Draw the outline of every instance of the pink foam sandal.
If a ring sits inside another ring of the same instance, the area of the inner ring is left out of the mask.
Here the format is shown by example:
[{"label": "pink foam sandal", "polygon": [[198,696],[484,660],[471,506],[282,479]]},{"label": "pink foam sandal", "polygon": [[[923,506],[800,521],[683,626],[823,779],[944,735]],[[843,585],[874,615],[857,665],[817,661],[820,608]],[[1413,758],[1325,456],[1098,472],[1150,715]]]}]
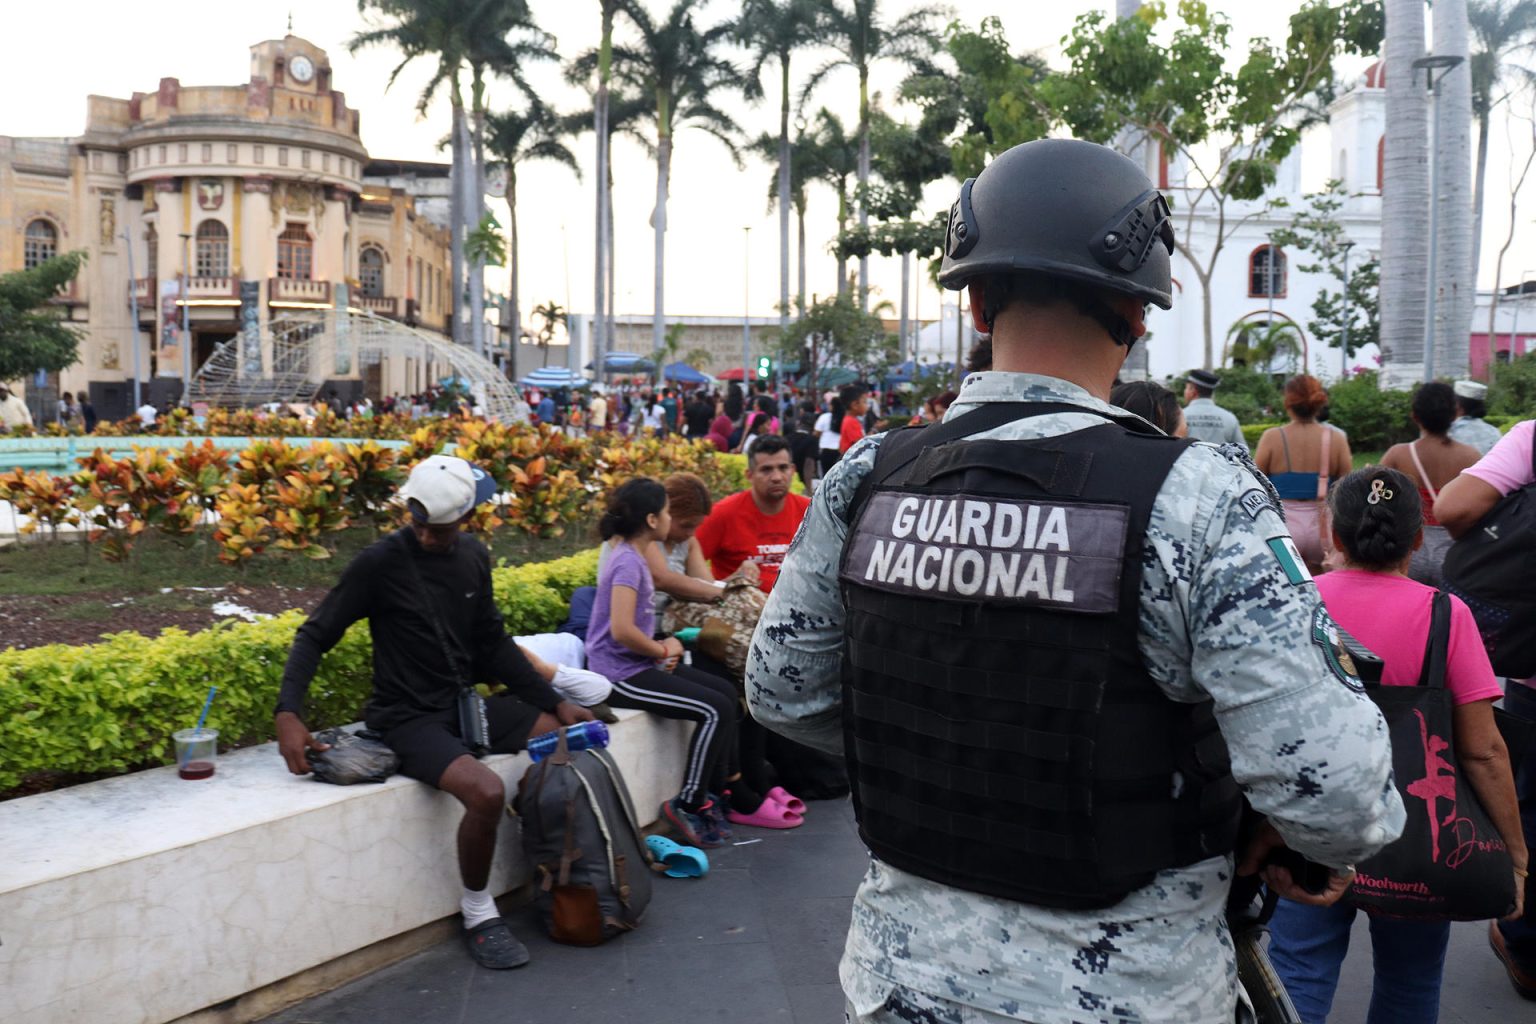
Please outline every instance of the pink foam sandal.
[{"label": "pink foam sandal", "polygon": [[789,793],[782,786],[775,786],[766,793],[768,798],[777,802],[791,812],[803,816],[806,811],[806,805],[803,801]]},{"label": "pink foam sandal", "polygon": [[791,829],[803,824],[804,818],[770,799],[765,798],[757,810],[749,814],[744,814],[731,810],[727,810],[727,818],[732,824],[774,829]]}]

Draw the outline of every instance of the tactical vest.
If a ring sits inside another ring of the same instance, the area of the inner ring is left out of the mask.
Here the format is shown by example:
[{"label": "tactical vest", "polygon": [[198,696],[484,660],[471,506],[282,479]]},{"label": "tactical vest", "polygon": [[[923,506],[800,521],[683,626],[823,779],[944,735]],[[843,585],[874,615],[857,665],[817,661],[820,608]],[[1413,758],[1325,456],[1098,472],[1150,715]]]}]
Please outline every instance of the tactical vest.
[{"label": "tactical vest", "polygon": [[1023,417],[1083,408],[1038,404],[989,404],[940,426],[896,431],[882,443],[875,466],[857,492],[840,570],[846,613],[843,666],[845,748],[860,833],[875,856],[900,869],[954,887],[1044,906],[1085,909],[1109,906],[1151,881],[1157,871],[1230,852],[1234,845],[1242,802],[1210,703],[1181,704],[1168,699],[1148,674],[1137,645],[1143,545],[1154,499],[1186,442],[1135,432],[1149,429],[1139,421],[1105,425],[1035,441],[959,440]]}]

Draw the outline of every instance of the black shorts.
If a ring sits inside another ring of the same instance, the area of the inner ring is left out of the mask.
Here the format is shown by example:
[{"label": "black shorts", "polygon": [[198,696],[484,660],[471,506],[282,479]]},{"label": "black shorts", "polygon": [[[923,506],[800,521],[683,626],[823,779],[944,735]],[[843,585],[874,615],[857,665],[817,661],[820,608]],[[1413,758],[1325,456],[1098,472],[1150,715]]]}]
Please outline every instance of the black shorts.
[{"label": "black shorts", "polygon": [[[400,773],[437,787],[444,772],[454,760],[471,752],[461,738],[457,709],[453,708],[419,717],[384,732],[381,738],[401,759]],[[485,699],[492,753],[516,753],[524,748],[541,710],[516,698],[503,695]]]}]

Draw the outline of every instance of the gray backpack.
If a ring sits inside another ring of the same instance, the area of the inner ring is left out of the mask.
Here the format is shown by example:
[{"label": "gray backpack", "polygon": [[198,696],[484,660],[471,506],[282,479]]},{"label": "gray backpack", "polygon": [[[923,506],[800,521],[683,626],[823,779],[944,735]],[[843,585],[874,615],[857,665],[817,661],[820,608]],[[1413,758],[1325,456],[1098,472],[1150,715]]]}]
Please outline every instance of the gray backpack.
[{"label": "gray backpack", "polygon": [[535,870],[536,900],[551,938],[564,944],[593,946],[638,926],[651,898],[653,859],[642,838],[632,800],[619,769],[606,749],[567,750],[563,729],[556,752],[531,766],[521,779],[513,806],[522,821],[522,848]]}]

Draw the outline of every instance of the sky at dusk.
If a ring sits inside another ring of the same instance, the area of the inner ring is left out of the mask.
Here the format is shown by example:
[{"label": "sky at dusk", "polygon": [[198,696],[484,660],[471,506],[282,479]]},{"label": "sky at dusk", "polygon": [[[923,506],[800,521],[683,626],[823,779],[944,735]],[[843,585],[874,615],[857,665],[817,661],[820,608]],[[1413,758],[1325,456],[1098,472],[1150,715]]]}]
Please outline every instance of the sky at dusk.
[{"label": "sky at dusk", "polygon": [[[87,93],[120,97],[155,89],[161,77],[178,77],[183,86],[241,84],[249,78],[249,45],[285,34],[287,7],[273,3],[209,5],[205,0],[153,0],[132,6],[112,0],[75,0],[66,7],[73,30],[60,36],[61,7],[38,3],[11,3],[6,14],[7,59],[0,62],[0,136],[71,136],[83,131]],[[778,292],[777,218],[766,207],[774,169],[753,156],[738,170],[721,144],[701,132],[682,132],[677,138],[668,218],[667,309],[670,314],[740,315],[745,300],[753,315],[774,315]],[[425,64],[408,66],[388,90],[387,78],[400,58],[390,49],[348,54],[345,43],[364,24],[355,0],[309,0],[294,5],[293,32],[329,51],[336,86],[361,113],[363,141],[374,158],[447,160],[436,144],[448,133],[448,103],[442,98],[419,117],[415,103],[431,69]],[[581,312],[591,307],[593,219],[593,138],[589,132],[572,143],[587,177],[580,182],[565,168],[531,163],[520,172],[520,225],[523,262],[523,310],[552,299]],[[650,314],[652,303],[654,165],[637,143],[620,138],[614,142],[618,313]],[[985,0],[956,0],[948,6],[967,25],[998,15],[1014,50],[1035,50],[1057,63],[1059,42],[1079,14],[1114,4],[1069,0],[1046,4]],[[574,55],[597,45],[600,9],[595,0],[531,0],[536,17],[557,39],[562,56]],[[826,295],[835,288],[834,262],[825,245],[835,232],[835,199],[827,189],[813,187],[808,215],[809,291]],[[1503,122],[1496,124],[1489,168],[1484,285],[1491,279],[1492,257],[1507,229],[1509,147]],[[1287,19],[1300,4],[1215,0],[1234,25],[1233,39],[1283,38]],[[833,74],[813,96],[809,113],[828,106],[853,129],[857,118],[857,79],[850,70]],[[772,99],[754,106],[735,98],[724,104],[750,136],[777,129],[777,72],[770,67],[764,81]],[[586,98],[551,65],[531,73],[545,100],[561,111],[578,109]],[[899,263],[877,258],[871,262],[877,300],[899,296]],[[893,95],[904,73],[899,65],[878,66],[871,83],[898,117],[904,112]],[[1319,139],[1304,156],[1304,187],[1319,188],[1327,174],[1327,148]],[[1518,240],[1504,272],[1509,280],[1536,263],[1536,245]],[[703,25],[725,19],[740,5],[712,1],[698,4]],[[948,207],[957,183],[930,185],[927,204],[934,212]],[[791,69],[797,83],[829,55],[812,49]],[[929,285],[917,300],[924,319],[937,312],[938,292]],[[516,102],[509,86],[492,90],[492,107]],[[1354,59],[1340,65],[1346,76],[1358,74],[1368,62]],[[492,269],[491,288],[505,291],[504,273]],[[916,5],[897,0],[887,5],[894,15]],[[491,209],[505,222],[505,205],[491,199]],[[1508,127],[1518,137],[1530,128],[1517,120]],[[742,228],[751,227],[749,249]]]}]

